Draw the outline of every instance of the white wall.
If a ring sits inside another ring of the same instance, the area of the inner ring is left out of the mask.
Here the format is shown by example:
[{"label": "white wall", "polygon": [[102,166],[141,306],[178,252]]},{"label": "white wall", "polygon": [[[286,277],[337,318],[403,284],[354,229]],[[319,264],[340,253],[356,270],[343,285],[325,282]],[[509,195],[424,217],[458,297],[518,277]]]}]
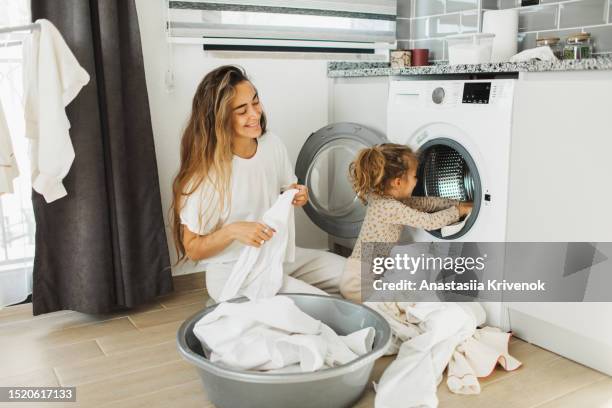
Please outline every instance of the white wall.
[{"label": "white wall", "polygon": [[[189,115],[193,95],[198,84],[205,74],[220,65],[237,64],[244,67],[259,91],[269,122],[269,128],[275,131],[284,141],[294,165],[300,148],[310,133],[326,125],[328,120],[328,83],[325,60],[297,59],[293,57],[260,57],[246,56],[231,58],[204,52],[200,45],[174,45],[172,55],[175,83],[173,92],[167,93],[164,81],[164,76],[170,61],[170,54],[167,50],[164,27],[164,2],[157,0],[136,0],[141,34],[147,84],[155,143],[162,199],[169,244],[173,263],[175,259],[167,216],[171,202],[171,183],[179,165],[179,146],[182,128]],[[296,210],[297,246],[327,248],[327,236],[307,218],[302,209]],[[174,274],[180,274],[198,271],[192,264],[172,269]]]}]

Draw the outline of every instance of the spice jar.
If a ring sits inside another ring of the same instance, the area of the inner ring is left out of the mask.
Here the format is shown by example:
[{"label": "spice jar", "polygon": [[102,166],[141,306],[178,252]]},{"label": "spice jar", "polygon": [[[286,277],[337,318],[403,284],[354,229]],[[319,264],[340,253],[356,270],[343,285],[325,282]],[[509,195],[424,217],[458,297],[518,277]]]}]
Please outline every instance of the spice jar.
[{"label": "spice jar", "polygon": [[411,66],[411,50],[391,50],[390,53],[390,62],[391,68],[403,68]]},{"label": "spice jar", "polygon": [[574,59],[578,60],[580,59],[591,58],[593,47],[591,41],[591,37],[590,33],[578,33],[568,37],[564,49],[564,59]]},{"label": "spice jar", "polygon": [[540,38],[536,40],[536,47],[549,46],[555,56],[559,59],[564,59],[564,51],[559,37],[548,37],[546,38]]}]

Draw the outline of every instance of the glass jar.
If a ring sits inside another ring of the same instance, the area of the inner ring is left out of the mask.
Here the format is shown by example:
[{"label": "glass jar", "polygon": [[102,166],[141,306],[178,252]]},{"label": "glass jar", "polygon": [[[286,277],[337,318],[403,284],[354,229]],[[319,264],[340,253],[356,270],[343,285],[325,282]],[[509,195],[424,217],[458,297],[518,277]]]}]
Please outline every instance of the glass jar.
[{"label": "glass jar", "polygon": [[591,58],[592,54],[593,48],[591,41],[591,37],[590,33],[578,33],[568,37],[564,49],[564,59],[573,59],[578,60],[587,58]]},{"label": "glass jar", "polygon": [[536,47],[549,46],[555,56],[559,59],[563,59],[564,50],[560,41],[560,37],[548,37],[546,38],[540,38],[536,40]]}]

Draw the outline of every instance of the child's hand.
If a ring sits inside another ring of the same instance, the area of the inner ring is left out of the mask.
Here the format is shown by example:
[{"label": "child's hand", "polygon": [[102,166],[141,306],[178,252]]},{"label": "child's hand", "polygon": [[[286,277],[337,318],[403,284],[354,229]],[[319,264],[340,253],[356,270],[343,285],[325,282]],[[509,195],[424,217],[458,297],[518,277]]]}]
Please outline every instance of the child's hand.
[{"label": "child's hand", "polygon": [[296,189],[300,191],[294,196],[294,198],[292,204],[297,207],[303,207],[308,201],[308,190],[307,186],[296,184],[295,183],[288,187],[291,189]]},{"label": "child's hand", "polygon": [[471,213],[473,207],[473,203],[471,202],[462,202],[457,205],[457,206],[459,213],[460,218],[463,218]]}]

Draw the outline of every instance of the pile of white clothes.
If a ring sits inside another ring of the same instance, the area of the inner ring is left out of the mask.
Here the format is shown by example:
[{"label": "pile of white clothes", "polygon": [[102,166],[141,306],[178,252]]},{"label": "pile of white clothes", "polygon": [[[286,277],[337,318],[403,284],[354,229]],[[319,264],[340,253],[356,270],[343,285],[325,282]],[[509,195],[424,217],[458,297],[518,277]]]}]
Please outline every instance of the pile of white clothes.
[{"label": "pile of white clothes", "polygon": [[[371,350],[375,334],[373,328],[366,328],[346,336],[339,336],[329,327],[301,311],[290,298],[275,295],[281,287],[283,279],[282,260],[287,240],[286,230],[292,201],[295,194],[294,190],[284,193],[264,216],[262,221],[277,230],[275,236],[262,248],[248,247],[244,249],[223,290],[222,300],[245,294],[251,300],[241,303],[222,303],[196,323],[194,333],[204,347],[211,350],[210,360],[233,368],[279,372],[307,372],[348,363]],[[508,354],[508,342],[511,334],[489,327],[476,329],[485,322],[485,311],[479,303],[427,302],[374,302],[365,304],[381,313],[390,324],[393,334],[393,341],[387,354],[397,354],[395,361],[385,370],[376,389],[375,408],[438,407],[436,392],[444,372],[448,366],[447,385],[452,392],[464,394],[479,394],[480,388],[477,378],[489,375],[499,363],[505,370],[514,370],[522,364]]]},{"label": "pile of white clothes", "polygon": [[311,372],[322,369],[346,364],[369,352],[372,348],[375,332],[373,328],[365,328],[345,336],[339,336],[331,328],[300,310],[291,299],[285,296],[275,296],[268,298],[237,303],[227,302],[221,303],[211,312],[198,321],[194,328],[194,333],[202,344],[203,348],[211,350],[210,361],[235,369],[268,371],[269,372]]},{"label": "pile of white clothes", "polygon": [[496,328],[486,327],[481,330],[476,327],[484,323],[485,313],[479,303],[427,302],[412,303],[394,302],[375,302],[366,304],[381,313],[391,325],[394,337],[390,354],[397,352],[397,357],[384,372],[376,389],[375,408],[438,407],[436,392],[444,371],[448,366],[447,385],[451,392],[463,394],[480,394],[480,388],[477,378],[488,376],[498,363],[506,370],[514,370],[522,364],[507,353],[510,334],[502,332]]}]

